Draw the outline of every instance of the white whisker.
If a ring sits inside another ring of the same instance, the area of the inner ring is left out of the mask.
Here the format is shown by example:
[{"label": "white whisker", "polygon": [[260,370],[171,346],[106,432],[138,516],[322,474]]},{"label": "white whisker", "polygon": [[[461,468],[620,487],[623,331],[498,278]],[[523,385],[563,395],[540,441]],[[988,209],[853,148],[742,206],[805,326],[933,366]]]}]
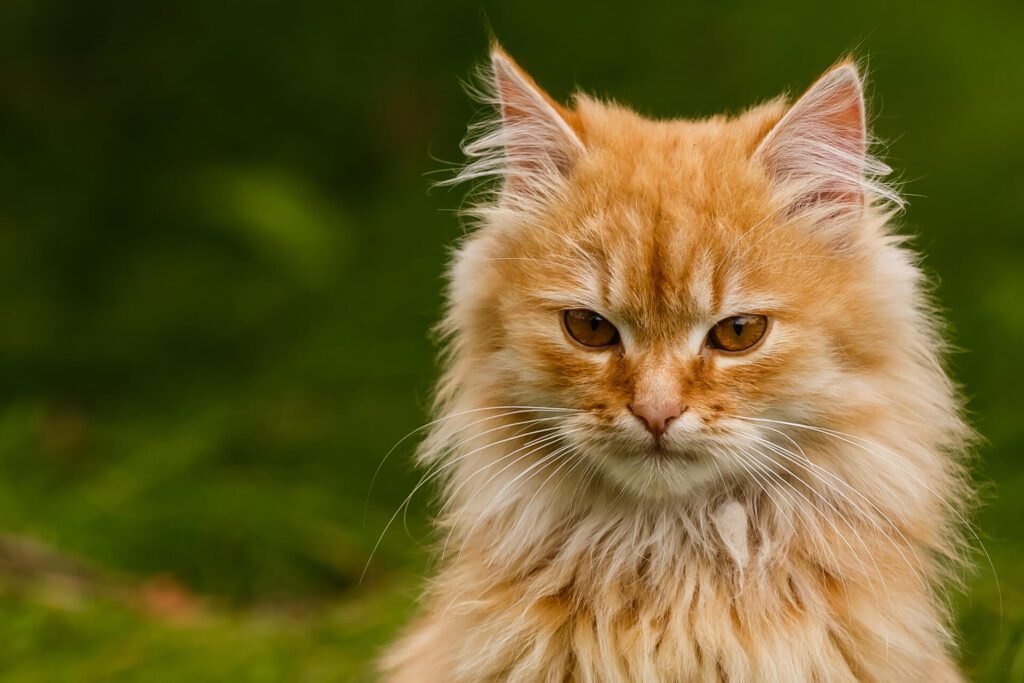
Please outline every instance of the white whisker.
[{"label": "white whisker", "polygon": [[[938,502],[953,515],[954,515],[979,545],[987,560],[995,582],[1000,606],[1000,618],[1002,618],[1002,594],[999,580],[994,563],[986,547],[967,519],[937,491],[901,465],[899,461],[903,459],[900,455],[872,441],[853,435],[821,427],[792,422],[742,416],[734,416],[739,419],[754,422],[769,423],[787,426],[827,435],[854,446],[873,455],[889,454],[894,460],[886,459],[887,463],[897,468],[905,475],[914,479],[917,484],[933,495]],[[872,450],[869,446],[873,446],[876,450]]]},{"label": "white whisker", "polygon": [[417,491],[421,489],[427,482],[434,478],[446,467],[450,467],[456,463],[480,451],[515,439],[540,433],[555,431],[559,427],[553,427],[529,432],[525,435],[518,434],[477,448],[470,451],[442,464],[439,468],[432,473],[428,473],[414,488],[387,522],[372,550],[360,578],[360,583],[365,576],[374,555],[384,536],[399,514],[404,506],[408,504]]}]

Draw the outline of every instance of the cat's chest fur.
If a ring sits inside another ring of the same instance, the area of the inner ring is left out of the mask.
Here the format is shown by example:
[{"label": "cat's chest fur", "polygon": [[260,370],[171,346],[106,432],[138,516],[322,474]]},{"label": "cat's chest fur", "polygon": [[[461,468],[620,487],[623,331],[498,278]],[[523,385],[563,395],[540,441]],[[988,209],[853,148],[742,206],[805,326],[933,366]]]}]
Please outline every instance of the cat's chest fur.
[{"label": "cat's chest fur", "polygon": [[[957,680],[953,667],[913,656],[925,641],[938,636],[921,617],[929,610],[924,596],[897,577],[888,587],[871,578],[866,562],[864,575],[839,577],[800,539],[757,519],[738,501],[725,501],[691,524],[668,519],[648,521],[632,528],[610,527],[594,536],[589,550],[577,544],[576,534],[595,534],[594,527],[567,525],[542,548],[528,571],[507,573],[495,559],[466,553],[448,566],[434,586],[432,615],[415,624],[407,640],[393,652],[391,663],[417,675],[395,681],[808,681],[925,680]],[[643,549],[649,543],[661,546],[656,554]]]}]

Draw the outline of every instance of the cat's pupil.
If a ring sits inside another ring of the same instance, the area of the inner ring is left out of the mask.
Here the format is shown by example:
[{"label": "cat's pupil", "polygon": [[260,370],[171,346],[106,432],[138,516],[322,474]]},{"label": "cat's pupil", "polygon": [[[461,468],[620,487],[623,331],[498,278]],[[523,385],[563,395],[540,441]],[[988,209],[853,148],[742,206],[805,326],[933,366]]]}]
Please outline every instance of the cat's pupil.
[{"label": "cat's pupil", "polygon": [[589,319],[591,330],[596,332],[602,320],[600,317],[601,316],[593,315]]},{"label": "cat's pupil", "polygon": [[743,330],[745,326],[745,322],[740,318],[736,318],[733,322],[733,326],[734,334],[739,338],[742,334]]}]

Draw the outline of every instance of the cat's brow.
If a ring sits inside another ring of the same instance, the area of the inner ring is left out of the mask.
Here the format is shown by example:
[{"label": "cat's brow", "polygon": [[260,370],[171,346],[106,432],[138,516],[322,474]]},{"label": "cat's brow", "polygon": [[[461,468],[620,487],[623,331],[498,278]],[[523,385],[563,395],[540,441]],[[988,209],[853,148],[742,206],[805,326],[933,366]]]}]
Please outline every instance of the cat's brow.
[{"label": "cat's brow", "polygon": [[562,309],[575,308],[584,308],[596,311],[604,315],[609,315],[608,307],[597,293],[585,289],[563,288],[539,289],[530,292],[529,297],[539,304],[545,306]]},{"label": "cat's brow", "polygon": [[715,273],[715,267],[710,257],[703,255],[694,259],[688,280],[688,296],[695,313],[702,317],[715,310],[717,301],[721,293],[716,292]]},{"label": "cat's brow", "polygon": [[768,314],[786,307],[786,302],[779,297],[762,294],[739,294],[723,299],[723,304],[715,314],[721,317],[743,313],[753,313]]}]

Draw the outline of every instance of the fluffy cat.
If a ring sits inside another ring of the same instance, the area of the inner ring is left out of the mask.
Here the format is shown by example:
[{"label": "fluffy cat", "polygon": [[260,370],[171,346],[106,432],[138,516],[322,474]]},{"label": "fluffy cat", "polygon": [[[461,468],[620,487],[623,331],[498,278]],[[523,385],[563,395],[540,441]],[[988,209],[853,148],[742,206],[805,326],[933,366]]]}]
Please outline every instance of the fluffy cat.
[{"label": "fluffy cat", "polygon": [[840,681],[958,681],[953,632],[943,596],[964,561],[965,508],[973,498],[963,463],[970,439],[954,386],[944,372],[938,320],[914,255],[890,226],[901,198],[880,180],[889,169],[869,154],[861,76],[850,60],[834,66],[791,106],[780,98],[733,117],[655,122],[615,104],[578,94],[571,109],[556,102],[495,45],[484,95],[496,107],[497,119],[471,132],[460,180],[495,179],[494,192],[472,210],[478,224],[453,257],[443,329],[447,344],[434,421],[418,457],[442,488],[440,571],[427,590],[422,613],[383,658],[384,679],[391,682]]}]

